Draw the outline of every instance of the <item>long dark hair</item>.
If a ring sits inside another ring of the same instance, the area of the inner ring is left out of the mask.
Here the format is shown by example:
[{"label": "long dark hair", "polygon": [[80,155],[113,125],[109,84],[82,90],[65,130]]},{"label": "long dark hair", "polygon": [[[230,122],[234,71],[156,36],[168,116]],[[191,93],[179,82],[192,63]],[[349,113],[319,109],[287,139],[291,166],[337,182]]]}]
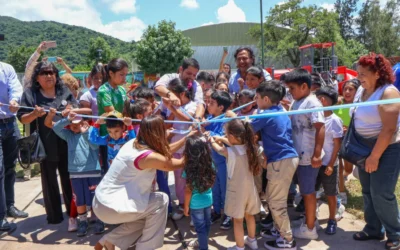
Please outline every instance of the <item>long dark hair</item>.
[{"label": "long dark hair", "polygon": [[192,90],[187,89],[189,88],[183,82],[180,78],[176,78],[172,80],[171,80],[168,85],[168,90],[169,90],[175,94],[180,95],[178,94],[184,93],[187,98],[193,101],[194,99],[193,87]]},{"label": "long dark hair", "polygon": [[249,166],[249,170],[254,176],[259,174],[260,170],[260,167],[257,155],[257,147],[255,143],[254,137],[254,133],[251,125],[249,122],[238,119],[230,120],[226,125],[226,133],[232,135],[243,144],[247,145],[246,146],[246,150]]},{"label": "long dark hair", "polygon": [[39,62],[34,68],[33,73],[31,78],[31,82],[32,86],[31,87],[32,91],[36,92],[40,90],[42,88],[37,80],[37,78],[42,70],[47,69],[51,69],[55,74],[56,78],[56,82],[55,87],[57,97],[58,96],[62,95],[64,90],[64,85],[59,75],[59,71],[53,63],[45,61],[46,62]]},{"label": "long dark hair", "polygon": [[146,100],[142,98],[137,98],[135,101],[127,100],[124,102],[123,116],[125,117],[129,117],[133,119],[137,119],[137,115],[139,114],[143,115],[146,111],[149,106],[151,106],[151,103]]},{"label": "long dark hair", "polygon": [[125,68],[129,68],[128,65],[128,64],[124,59],[118,58],[113,58],[105,67],[105,68],[107,79],[108,82],[110,80],[110,76],[109,71],[111,71],[114,73],[115,73],[124,69]]},{"label": "long dark hair", "polygon": [[164,121],[162,117],[157,115],[151,115],[141,120],[139,132],[137,136],[137,143],[147,145],[151,149],[156,152],[161,154],[171,160],[171,155],[170,150],[165,131]]},{"label": "long dark hair", "polygon": [[197,136],[191,136],[186,139],[185,149],[183,154],[185,158],[185,163],[184,168],[186,175],[186,185],[188,185],[189,189],[193,191],[195,189],[200,193],[207,191],[214,184],[216,176],[216,172],[212,165],[211,152],[206,142]]}]

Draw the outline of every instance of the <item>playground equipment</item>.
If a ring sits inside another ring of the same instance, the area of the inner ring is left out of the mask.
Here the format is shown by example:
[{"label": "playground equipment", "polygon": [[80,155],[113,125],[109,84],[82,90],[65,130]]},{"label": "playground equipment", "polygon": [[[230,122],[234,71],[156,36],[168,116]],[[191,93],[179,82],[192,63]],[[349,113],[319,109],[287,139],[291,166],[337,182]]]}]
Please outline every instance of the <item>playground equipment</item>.
[{"label": "playground equipment", "polygon": [[[322,85],[332,85],[332,77],[336,76],[337,80],[339,83],[339,93],[341,93],[341,88],[344,82],[357,76],[357,72],[344,66],[338,66],[338,59],[335,53],[335,42],[329,42],[327,43],[322,43],[310,44],[299,47],[300,53],[300,67],[306,70],[311,73],[318,73],[321,79]],[[291,71],[293,69],[279,69],[267,68],[266,70],[272,75],[274,79],[279,79],[281,75]]]}]

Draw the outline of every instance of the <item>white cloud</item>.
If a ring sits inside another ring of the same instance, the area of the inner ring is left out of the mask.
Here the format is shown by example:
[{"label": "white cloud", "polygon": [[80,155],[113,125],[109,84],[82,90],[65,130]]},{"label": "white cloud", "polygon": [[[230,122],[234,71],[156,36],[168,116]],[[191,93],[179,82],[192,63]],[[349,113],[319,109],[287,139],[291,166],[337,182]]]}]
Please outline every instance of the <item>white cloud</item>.
[{"label": "white cloud", "polygon": [[217,10],[217,19],[219,23],[232,22],[246,22],[246,17],[244,11],[237,6],[234,1],[235,0],[228,0],[228,3]]},{"label": "white cloud", "polygon": [[137,9],[136,6],[136,0],[103,0],[103,2],[109,5],[111,11],[117,14],[122,13],[135,13]]},{"label": "white cloud", "polygon": [[197,0],[182,0],[180,6],[183,7],[190,9],[195,9],[199,8],[199,4],[198,4]]},{"label": "white cloud", "polygon": [[279,2],[275,5],[282,5],[286,3],[285,1],[281,1],[283,2]]},{"label": "white cloud", "polygon": [[126,41],[139,40],[146,26],[141,20],[134,16],[128,19],[104,24],[100,17],[100,13],[90,5],[90,0],[64,0],[50,1],[45,4],[37,4],[37,0],[22,0],[14,1],[0,0],[0,15],[11,16],[24,21],[39,21],[43,20],[50,21],[54,21],[71,25],[82,26]]},{"label": "white cloud", "polygon": [[212,25],[215,23],[213,22],[208,22],[203,24],[200,26],[205,26]]},{"label": "white cloud", "polygon": [[334,11],[335,7],[334,4],[327,3],[323,3],[322,5],[321,3],[321,7],[329,11]]}]

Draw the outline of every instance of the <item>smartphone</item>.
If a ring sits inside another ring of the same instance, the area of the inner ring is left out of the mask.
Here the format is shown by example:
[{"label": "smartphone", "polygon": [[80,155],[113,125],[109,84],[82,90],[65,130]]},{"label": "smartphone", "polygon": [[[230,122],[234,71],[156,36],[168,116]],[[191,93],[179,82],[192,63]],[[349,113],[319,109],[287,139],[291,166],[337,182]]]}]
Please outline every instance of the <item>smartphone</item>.
[{"label": "smartphone", "polygon": [[56,62],[57,60],[57,58],[55,57],[48,57],[47,60],[49,62]]},{"label": "smartphone", "polygon": [[228,47],[223,47],[223,49],[226,53],[228,51]]},{"label": "smartphone", "polygon": [[45,41],[45,49],[54,48],[58,47],[57,46],[56,41]]}]

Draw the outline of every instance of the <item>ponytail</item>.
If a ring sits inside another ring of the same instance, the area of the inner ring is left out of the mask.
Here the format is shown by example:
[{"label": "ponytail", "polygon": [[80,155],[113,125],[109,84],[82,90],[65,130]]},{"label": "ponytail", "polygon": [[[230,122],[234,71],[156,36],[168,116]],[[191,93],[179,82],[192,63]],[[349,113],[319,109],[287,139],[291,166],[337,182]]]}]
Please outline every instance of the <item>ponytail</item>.
[{"label": "ponytail", "polygon": [[260,173],[260,167],[257,154],[257,148],[255,144],[254,135],[254,133],[251,125],[250,122],[246,121],[240,121],[243,123],[245,130],[244,137],[244,141],[246,145],[246,151],[248,159],[249,165],[249,170],[253,173],[254,177]]}]

